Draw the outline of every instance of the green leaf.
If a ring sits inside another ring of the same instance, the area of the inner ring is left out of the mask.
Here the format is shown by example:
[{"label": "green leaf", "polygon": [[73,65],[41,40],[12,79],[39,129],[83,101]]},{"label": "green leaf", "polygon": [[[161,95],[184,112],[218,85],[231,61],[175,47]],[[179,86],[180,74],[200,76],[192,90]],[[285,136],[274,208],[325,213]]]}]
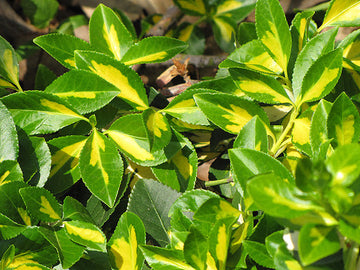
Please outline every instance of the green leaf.
[{"label": "green leaf", "polygon": [[[171,221],[171,227],[172,231],[183,231],[183,227],[182,220],[175,221],[175,216],[178,215],[177,212],[180,212],[184,214],[192,214],[196,212],[203,203],[212,198],[219,198],[219,196],[212,192],[200,189],[195,190],[191,190],[184,193],[172,204],[168,214],[168,216],[172,218]],[[182,217],[187,220],[189,225],[193,222],[186,215]]]},{"label": "green leaf", "polygon": [[38,28],[44,28],[48,26],[50,22],[54,17],[57,12],[59,5],[59,3],[55,0],[21,0],[21,6],[24,13],[31,21],[32,24]]},{"label": "green leaf", "polygon": [[30,215],[42,221],[49,222],[56,222],[61,220],[62,216],[62,209],[60,205],[52,194],[47,190],[43,188],[33,187],[26,187],[28,188],[23,188],[19,191],[21,196],[24,201],[26,208]]},{"label": "green leaf", "polygon": [[93,73],[83,70],[71,70],[57,79],[45,89],[45,92],[58,96],[67,102],[79,112],[82,114],[93,112],[103,107],[111,101],[116,96],[120,93],[120,89]]},{"label": "green leaf", "polygon": [[28,91],[26,92],[18,93],[6,96],[1,99],[12,115],[15,123],[27,133],[31,135],[38,134],[51,133],[71,124],[82,120],[89,121],[74,109],[64,101],[56,96],[38,91]]},{"label": "green leaf", "polygon": [[94,129],[92,133],[85,144],[80,155],[79,164],[82,178],[85,184],[92,194],[93,194],[111,208],[114,205],[123,175],[123,164],[122,159],[118,152],[114,143],[101,133]]},{"label": "green leaf", "polygon": [[339,223],[339,232],[346,237],[350,239],[359,243],[360,241],[360,228],[357,226],[351,226],[350,224],[343,220],[340,220]]},{"label": "green leaf", "polygon": [[266,127],[262,120],[260,120],[258,116],[254,116],[242,129],[237,137],[234,142],[233,147],[236,148],[247,148],[252,149],[266,153],[268,152],[268,143],[267,132]]},{"label": "green leaf", "polygon": [[341,93],[335,101],[331,109],[329,114],[327,123],[328,133],[329,138],[332,139],[331,143],[334,147],[350,143],[354,143],[358,142],[360,134],[360,117],[357,109],[348,96],[344,93]]},{"label": "green leaf", "polygon": [[19,148],[18,143],[18,138],[14,122],[8,109],[7,109],[0,100],[0,141],[2,142],[0,148],[0,162],[3,160],[17,160]]},{"label": "green leaf", "polygon": [[239,48],[235,49],[229,56],[227,59],[220,63],[219,68],[238,68],[236,67],[243,68],[259,71],[266,74],[275,75],[279,74],[283,71],[281,67],[273,60],[269,54],[264,48],[260,40],[252,40]]},{"label": "green leaf", "polygon": [[276,62],[282,69],[285,73],[286,78],[287,76],[287,67],[291,52],[291,36],[284,12],[278,0],[258,0],[256,4],[256,26],[257,34],[262,43],[267,51]]},{"label": "green leaf", "polygon": [[146,260],[150,266],[154,269],[161,270],[194,270],[196,269],[185,262],[184,257],[182,251],[176,250],[167,249],[154,246],[148,246],[142,245],[140,248],[144,255]]},{"label": "green leaf", "polygon": [[45,88],[53,82],[57,77],[55,73],[46,66],[42,64],[39,64],[36,74],[35,80],[35,84],[34,89],[39,90],[45,90]]},{"label": "green leaf", "polygon": [[[185,91],[179,95],[177,96],[185,96],[188,91],[190,92],[190,90],[197,89],[201,91],[202,88],[205,92],[205,90],[209,92],[212,90],[224,93],[233,94],[239,96],[241,96],[245,93],[243,93],[239,90],[231,77],[232,76],[228,76],[224,77],[212,79],[201,81],[191,86]],[[172,101],[172,102],[178,97],[176,96]]]},{"label": "green leaf", "polygon": [[297,13],[295,16],[290,27],[290,31],[292,40],[292,46],[290,59],[288,67],[288,71],[290,75],[291,74],[293,70],[295,61],[296,61],[298,55],[302,50],[307,43],[310,35],[309,34],[309,26],[311,19],[314,14],[314,11],[303,11],[305,12]]},{"label": "green leaf", "polygon": [[255,7],[255,2],[257,1],[251,0],[225,0],[219,2],[216,8],[216,15],[224,15],[229,17],[236,21],[236,23],[238,23],[246,18],[249,14]]},{"label": "green leaf", "polygon": [[296,96],[296,105],[298,106],[305,102],[313,101],[318,100],[322,98],[328,94],[335,86],[337,82],[340,77],[342,68],[342,49],[337,49],[333,51],[322,56],[313,63],[305,75],[302,83],[301,90],[298,96]]},{"label": "green leaf", "polygon": [[14,245],[10,245],[8,249],[4,252],[0,261],[0,269],[7,269],[8,265],[13,261],[15,253],[15,247]]},{"label": "green leaf", "polygon": [[38,37],[33,40],[34,43],[43,49],[54,58],[61,64],[67,68],[72,69],[76,68],[74,56],[74,50],[91,50],[91,45],[81,39],[71,35],[60,34],[58,33],[52,33],[54,34],[43,35]]},{"label": "green leaf", "polygon": [[360,5],[359,1],[355,0],[349,0],[345,2],[340,0],[332,0],[323,20],[323,24],[319,27],[317,31],[319,32],[326,27],[331,26],[360,26],[360,18],[358,15],[360,9]]},{"label": "green leaf", "polygon": [[249,70],[237,68],[238,69],[229,69],[229,71],[238,88],[249,96],[258,101],[271,104],[287,103],[288,104],[293,102],[283,87],[277,80],[272,77],[265,75]]},{"label": "green leaf", "polygon": [[226,221],[222,220],[218,220],[211,229],[208,240],[209,244],[209,251],[211,255],[215,261],[216,265],[216,269],[222,270],[226,270],[226,262],[228,253],[228,249],[230,241],[231,231],[231,226]]},{"label": "green leaf", "polygon": [[174,37],[182,41],[187,42],[188,46],[187,49],[181,53],[195,55],[199,55],[203,54],[206,46],[206,41],[205,34],[202,30],[202,29],[195,25],[188,22],[184,22],[177,28]]},{"label": "green leaf", "polygon": [[198,93],[210,92],[208,90],[202,89],[188,89],[182,93],[174,98],[162,111],[176,118],[191,124],[198,125],[208,125],[209,123],[205,115],[195,103],[193,96]]},{"label": "green leaf", "polygon": [[254,241],[246,240],[243,243],[245,251],[248,252],[250,257],[258,264],[267,268],[275,268],[273,260],[269,254],[264,244],[259,243]]},{"label": "green leaf", "polygon": [[231,18],[225,15],[218,15],[214,17],[213,18],[212,23],[212,27],[214,35],[215,40],[220,47],[222,49],[226,52],[230,53],[231,52],[235,49],[235,44],[234,46],[237,25],[235,21]]},{"label": "green leaf", "polygon": [[237,42],[241,45],[243,45],[253,40],[255,40],[257,39],[256,28],[255,23],[249,22],[243,22],[239,24],[237,32]]},{"label": "green leaf", "polygon": [[144,224],[147,232],[162,246],[168,245],[170,239],[169,238],[168,232],[170,228],[170,219],[168,215],[169,210],[174,201],[180,196],[180,193],[156,181],[148,179],[140,179],[135,185],[131,193],[127,210],[134,213],[140,217]]},{"label": "green leaf", "polygon": [[207,267],[206,264],[208,249],[208,244],[207,240],[202,233],[195,228],[196,227],[191,227],[188,235],[184,243],[184,257],[187,262],[196,269],[202,270],[206,270]]},{"label": "green leaf", "polygon": [[150,144],[148,139],[143,121],[142,116],[138,114],[133,114],[131,115],[124,116],[115,121],[105,133],[116,143],[121,152],[125,154],[129,158],[136,163],[143,166],[155,166],[165,162],[168,159],[175,155],[182,147],[182,146],[174,134],[169,144],[163,149],[153,152],[150,151]]},{"label": "green leaf", "polygon": [[121,10],[117,9],[113,9],[113,10],[119,18],[126,28],[131,35],[133,40],[135,40],[137,39],[137,35],[136,30],[134,25],[128,16]]},{"label": "green leaf", "polygon": [[64,222],[64,225],[66,232],[72,241],[81,245],[101,251],[106,252],[106,238],[103,232],[96,226],[90,223],[89,223],[76,220]]},{"label": "green leaf", "polygon": [[107,7],[102,4],[100,4],[95,10],[92,15],[89,24],[90,43],[97,51],[102,52],[114,57],[115,59],[120,60],[132,45],[134,41],[132,36],[124,25],[114,11]]},{"label": "green leaf", "polygon": [[143,224],[140,218],[134,214],[130,212],[125,212],[120,218],[114,233],[111,238],[108,244],[110,258],[112,262],[113,267],[124,270],[129,269],[141,269],[144,261],[144,257],[138,245],[145,245],[145,229]]},{"label": "green leaf", "polygon": [[176,136],[178,137],[179,141],[183,141],[186,145],[181,149],[170,159],[166,162],[155,167],[151,168],[156,177],[160,180],[159,181],[178,191],[182,192],[193,189],[195,184],[197,172],[197,168],[198,160],[196,152],[194,147],[188,139],[184,137],[178,132],[174,131]]},{"label": "green leaf", "polygon": [[328,115],[330,111],[332,104],[322,99],[318,104],[313,114],[311,122],[310,131],[310,142],[312,150],[313,155],[315,159],[325,159],[328,146],[329,146],[327,127],[327,123]]},{"label": "green leaf", "polygon": [[294,67],[293,73],[292,84],[294,95],[296,98],[300,94],[301,88],[304,78],[307,73],[309,69],[314,63],[317,60],[323,55],[330,52],[334,47],[335,37],[337,33],[337,29],[332,29],[318,35],[309,41],[304,47],[297,58]]},{"label": "green leaf", "polygon": [[32,137],[28,136],[25,132],[19,130],[19,150],[20,154],[18,160],[24,176],[24,181],[31,185],[37,186],[41,187],[44,186],[48,178],[50,171],[51,161],[51,157],[49,149],[47,144],[44,138],[38,137]]},{"label": "green leaf", "polygon": [[327,160],[326,163],[328,170],[332,173],[333,177],[332,181],[332,185],[336,186],[337,185],[341,185],[345,187],[350,185],[357,180],[360,174],[360,163],[359,159],[360,149],[360,145],[354,143],[352,144],[348,144],[339,146],[334,152]]},{"label": "green leaf", "polygon": [[276,173],[280,177],[286,181],[293,183],[295,182],[294,178],[290,172],[286,168],[283,164],[269,155],[263,153],[256,150],[248,149],[242,149],[239,148],[235,149],[229,149],[229,156],[235,184],[236,184],[239,192],[246,195],[246,184],[248,180],[252,177],[256,175],[272,172]]},{"label": "green leaf", "polygon": [[150,37],[143,39],[131,47],[122,58],[121,61],[126,65],[132,65],[146,63],[154,63],[163,62],[170,59],[187,48],[188,45],[184,42],[173,38],[165,37],[157,36],[159,37]]},{"label": "green leaf", "polygon": [[26,230],[26,226],[19,224],[15,222],[6,216],[0,213],[0,232],[3,239],[6,240],[13,238],[17,236],[25,230]]},{"label": "green leaf", "polygon": [[57,230],[53,228],[48,229],[44,227],[40,227],[39,230],[42,235],[46,238],[57,251],[61,264],[63,268],[69,268],[79,260],[84,253],[85,247],[71,241],[69,237],[66,233],[65,227]]},{"label": "green leaf", "polygon": [[337,232],[335,228],[319,226],[312,224],[307,224],[301,228],[299,236],[299,253],[302,264],[305,266],[309,265],[336,252],[341,249],[340,242]]},{"label": "green leaf", "polygon": [[294,184],[291,184],[273,173],[258,175],[249,180],[247,184],[247,190],[258,207],[266,213],[272,216],[289,219],[301,216],[312,210],[316,210],[320,207],[313,205],[310,201],[306,201],[300,198],[301,192],[296,188]]},{"label": "green leaf", "polygon": [[17,88],[17,89],[21,90],[21,87],[19,83],[19,66],[17,56],[12,46],[4,38],[0,36],[0,74],[4,79],[14,84]]},{"label": "green leaf", "polygon": [[209,120],[224,130],[230,133],[235,134],[239,133],[243,126],[256,115],[268,125],[268,120],[266,115],[264,111],[257,105],[249,101],[242,98],[231,95],[219,93],[210,93],[208,94],[198,94],[194,95],[195,100],[197,104]]},{"label": "green leaf", "polygon": [[70,220],[77,220],[90,223],[94,223],[94,222],[88,211],[80,202],[73,198],[69,196],[68,196],[64,199],[63,206],[63,219],[65,220],[69,219]]},{"label": "green leaf", "polygon": [[207,11],[206,5],[204,1],[205,0],[174,0],[174,3],[186,14],[192,15],[194,16],[205,15]]},{"label": "green leaf", "polygon": [[73,135],[69,136],[59,137],[48,142],[49,148],[51,152],[51,168],[49,178],[45,184],[45,188],[56,194],[57,194],[69,188],[80,179],[80,175],[79,160],[81,151],[84,146],[86,142],[87,137],[78,135]]},{"label": "green leaf", "polygon": [[338,47],[343,48],[343,57],[346,58],[343,63],[343,66],[347,68],[354,69],[348,63],[349,60],[353,65],[360,66],[360,56],[359,52],[360,40],[360,30],[356,30],[351,33],[345,37],[339,45]]},{"label": "green leaf", "polygon": [[313,113],[314,112],[310,109],[304,112],[294,120],[293,129],[292,127],[291,136],[292,142],[297,149],[306,154],[309,156],[312,156],[312,149],[310,143],[310,137],[311,121]]},{"label": "green leaf", "polygon": [[0,162],[0,185],[4,184],[8,182],[17,181],[23,181],[23,174],[21,169],[19,165],[16,161],[12,160],[7,160]]},{"label": "green leaf", "polygon": [[167,119],[160,111],[156,111],[150,107],[142,113],[144,124],[146,128],[145,130],[148,136],[150,145],[150,150],[155,151],[159,150],[163,148],[170,142],[172,135],[171,129]]},{"label": "green leaf", "polygon": [[148,108],[148,100],[144,86],[140,77],[135,71],[116,60],[108,56],[93,52],[85,51],[76,51],[75,56],[76,66],[80,69],[90,70],[118,88],[120,92],[118,96],[138,110],[144,110]]}]

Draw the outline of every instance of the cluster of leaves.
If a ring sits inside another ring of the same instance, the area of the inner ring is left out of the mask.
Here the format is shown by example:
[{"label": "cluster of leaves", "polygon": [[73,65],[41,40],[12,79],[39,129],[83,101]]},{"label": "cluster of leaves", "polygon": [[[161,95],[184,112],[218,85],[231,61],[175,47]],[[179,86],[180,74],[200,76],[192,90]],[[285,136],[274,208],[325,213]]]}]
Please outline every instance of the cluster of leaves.
[{"label": "cluster of leaves", "polygon": [[[256,4],[256,23],[239,24],[241,31],[257,33],[242,38],[240,44],[219,67],[217,78],[195,84],[169,102],[151,87],[145,87],[140,77],[131,67],[136,64],[163,62],[188,48],[185,42],[167,37],[150,37],[138,41],[134,28],[127,18],[102,5],[96,8],[89,22],[90,44],[67,34],[55,33],[38,37],[33,41],[69,70],[58,78],[43,66],[38,71],[36,90],[23,91],[18,80],[19,67],[16,53],[8,42],[0,37],[0,221],[1,269],[85,269],[259,269],[357,269],[359,265],[360,225],[359,221],[360,145],[360,116],[358,110],[360,31],[355,31],[335,46],[337,26],[360,26],[359,1],[332,0],[320,28],[312,21],[313,11],[305,11],[297,14],[289,27],[278,0],[258,0]],[[186,12],[213,20],[214,33],[241,20],[243,1],[203,1],[177,0],[176,4]],[[209,173],[216,179],[209,184],[220,184],[219,194],[201,189],[194,189],[198,162],[216,158]],[[86,202],[68,195],[78,181],[82,181],[91,195]],[[115,226],[107,231],[105,224],[115,214],[125,200],[126,206]],[[205,134],[211,136],[210,141],[202,141]],[[328,25],[335,27],[322,32]]]}]

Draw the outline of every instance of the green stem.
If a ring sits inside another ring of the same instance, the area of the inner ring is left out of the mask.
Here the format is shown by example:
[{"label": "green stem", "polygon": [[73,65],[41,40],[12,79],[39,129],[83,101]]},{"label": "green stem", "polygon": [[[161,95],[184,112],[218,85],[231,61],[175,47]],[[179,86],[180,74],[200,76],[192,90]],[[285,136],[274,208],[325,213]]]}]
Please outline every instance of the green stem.
[{"label": "green stem", "polygon": [[283,142],[293,126],[295,120],[298,115],[299,112],[298,111],[295,107],[294,110],[291,115],[289,121],[287,125],[283,131],[279,138],[276,142],[272,147],[270,151],[275,157],[279,155],[281,153],[277,153],[277,152],[280,148]]},{"label": "green stem", "polygon": [[228,183],[233,182],[227,178],[228,179],[223,179],[211,181],[206,181],[205,184],[206,187],[214,186]]},{"label": "green stem", "polygon": [[357,267],[359,263],[359,244],[354,241],[352,241],[348,243],[344,242],[347,247],[345,248],[344,257],[344,269],[347,270],[355,270],[359,269]]}]

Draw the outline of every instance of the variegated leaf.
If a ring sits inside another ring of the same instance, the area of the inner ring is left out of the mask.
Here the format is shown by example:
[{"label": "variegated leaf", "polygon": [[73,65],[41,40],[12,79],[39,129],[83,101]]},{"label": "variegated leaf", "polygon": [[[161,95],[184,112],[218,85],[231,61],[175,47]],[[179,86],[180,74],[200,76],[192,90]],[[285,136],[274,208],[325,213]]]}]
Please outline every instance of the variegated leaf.
[{"label": "variegated leaf", "polygon": [[256,28],[258,36],[267,51],[276,62],[282,69],[285,73],[285,77],[287,77],[287,70],[288,62],[290,58],[291,50],[291,36],[284,12],[278,0],[258,0],[256,4]]},{"label": "variegated leaf", "polygon": [[19,192],[24,201],[27,211],[34,217],[42,221],[49,222],[59,222],[62,218],[62,209],[60,205],[52,194],[47,190],[43,188],[33,187],[25,187],[27,188],[22,188]]},{"label": "variegated leaf", "polygon": [[242,98],[226,94],[219,93],[213,94],[198,94],[194,95],[195,100],[197,104],[207,117],[212,122],[221,128],[230,133],[234,134],[238,134],[243,126],[257,114],[268,126],[268,122],[269,122],[265,113],[260,107],[249,101]]},{"label": "variegated leaf", "polygon": [[26,228],[26,226],[22,224],[15,222],[6,216],[0,213],[0,233],[4,240],[7,240],[15,237],[25,230]]},{"label": "variegated leaf", "polygon": [[52,33],[54,34],[42,35],[34,39],[34,43],[43,49],[60,63],[67,68],[72,69],[76,68],[75,64],[74,55],[74,50],[91,50],[91,45],[81,39],[74,36],[64,34],[56,33]]},{"label": "variegated leaf", "polygon": [[272,77],[261,74],[250,70],[241,69],[230,69],[229,71],[233,79],[240,90],[244,92],[251,97],[258,101],[271,104],[286,103],[291,104],[292,102],[290,98],[281,84],[277,80]]},{"label": "variegated leaf", "polygon": [[119,61],[122,57],[133,44],[134,42],[132,36],[124,25],[114,11],[107,7],[102,4],[100,4],[94,11],[91,17],[89,24],[90,44],[97,50],[112,56]]},{"label": "variegated leaf", "polygon": [[318,33],[326,27],[331,26],[360,26],[360,18],[359,14],[360,10],[360,2],[357,0],[332,0],[323,20],[323,24],[317,29]]},{"label": "variegated leaf", "polygon": [[278,75],[284,70],[278,65],[264,48],[260,40],[255,39],[245,44],[239,48],[235,49],[235,51],[231,53],[227,59],[220,63],[219,68],[244,68],[253,70],[272,75]]},{"label": "variegated leaf", "polygon": [[48,143],[50,151],[52,156],[51,161],[51,168],[49,178],[45,184],[45,188],[56,194],[60,193],[70,187],[80,179],[80,174],[79,163],[80,153],[86,142],[87,137],[78,135],[73,135],[71,136],[59,137],[49,141]]},{"label": "variegated leaf", "polygon": [[3,160],[16,160],[18,156],[19,147],[18,142],[18,138],[16,129],[15,124],[12,118],[11,114],[1,101],[0,102],[0,157],[0,162]]},{"label": "variegated leaf", "polygon": [[139,247],[141,245],[145,245],[145,229],[143,224],[140,218],[133,213],[129,212],[125,212],[120,218],[114,233],[108,243],[109,251],[110,258],[113,265],[116,269],[125,270],[129,269],[136,270],[140,270],[142,266],[144,261],[144,257]]},{"label": "variegated leaf", "polygon": [[115,144],[105,136],[94,128],[91,135],[87,140],[81,152],[79,162],[80,170],[83,181],[90,191],[98,198],[111,208],[113,207],[118,193],[123,174],[123,164],[122,159],[116,148]]},{"label": "variegated leaf", "polygon": [[30,135],[37,134],[52,133],[66,126],[81,120],[89,121],[85,117],[81,115],[67,103],[58,97],[53,95],[38,91],[26,91],[28,92],[17,93],[3,97],[1,100],[8,109],[12,115],[15,123],[17,125]]},{"label": "variegated leaf", "polygon": [[12,160],[5,160],[1,162],[0,163],[0,185],[2,185],[8,182],[17,181],[23,181],[23,174],[21,169],[19,165],[16,161]]},{"label": "variegated leaf", "polygon": [[235,43],[236,27],[236,22],[231,18],[225,15],[220,15],[213,17],[212,24],[212,28],[214,33],[214,37],[218,45],[226,52],[232,52],[235,48],[234,41]]},{"label": "variegated leaf", "polygon": [[156,111],[150,107],[142,113],[143,118],[146,129],[145,130],[148,136],[150,145],[150,151],[157,151],[163,148],[170,142],[172,135],[171,129],[166,117],[160,111]]},{"label": "variegated leaf", "polygon": [[174,0],[174,3],[182,10],[186,13],[190,15],[194,15],[197,16],[201,15],[205,15],[207,10],[206,8],[205,1],[203,0]]},{"label": "variegated leaf", "polygon": [[238,23],[247,17],[247,16],[255,7],[256,0],[225,0],[224,1],[220,1],[216,8],[216,15],[223,15],[231,17],[234,21],[235,19],[237,24]]},{"label": "variegated leaf", "polygon": [[296,98],[296,105],[298,106],[306,102],[318,100],[322,98],[328,94],[335,86],[341,74],[342,68],[342,49],[337,49],[333,51],[322,56],[312,64],[305,76],[303,80],[300,94]]},{"label": "variegated leaf", "polygon": [[360,134],[360,118],[359,113],[356,107],[345,93],[341,93],[335,101],[332,107],[328,116],[327,124],[328,132],[329,139],[334,139],[330,142],[334,147],[347,144],[352,143],[358,142]]},{"label": "variegated leaf", "polygon": [[343,64],[345,68],[353,69],[354,68],[350,65],[349,65],[347,61],[349,61],[353,64],[360,67],[360,51],[359,53],[360,45],[360,30],[356,30],[351,33],[343,39],[343,40],[339,45],[340,48],[343,48],[343,57],[345,58]]},{"label": "variegated leaf", "polygon": [[311,109],[307,110],[303,113],[297,118],[294,121],[293,127],[291,132],[292,142],[295,146],[296,148],[302,152],[303,152],[309,156],[312,156],[312,151],[310,143],[310,135],[311,121],[313,113]]},{"label": "variegated leaf", "polygon": [[96,226],[90,223],[79,221],[68,221],[63,223],[66,231],[66,232],[72,241],[79,244],[104,252],[106,251],[106,238],[103,232]]},{"label": "variegated leaf", "polygon": [[193,226],[189,228],[189,233],[186,238],[183,249],[184,251],[184,257],[186,261],[196,269],[200,270],[204,270],[208,269],[206,264],[208,251],[208,242],[206,238],[200,231],[196,229],[197,228]]},{"label": "variegated leaf", "polygon": [[76,66],[80,69],[90,70],[118,88],[121,92],[117,96],[124,100],[133,107],[138,110],[144,110],[148,108],[148,100],[146,95],[146,91],[139,75],[133,70],[116,60],[108,56],[97,53],[85,51],[76,51],[75,56]]},{"label": "variegated leaf", "polygon": [[61,98],[66,101],[75,108],[82,114],[93,112],[103,107],[111,101],[116,96],[120,93],[120,90],[114,85],[108,82],[97,75],[91,72],[83,70],[71,70],[58,78],[45,89],[45,92],[53,94]]},{"label": "variegated leaf", "polygon": [[183,41],[167,37],[157,36],[159,37],[150,37],[143,39],[137,43],[132,46],[122,58],[121,61],[126,65],[132,65],[146,63],[154,63],[163,62],[170,59],[182,51],[186,49],[188,45]]},{"label": "variegated leaf", "polygon": [[7,80],[16,86],[18,90],[22,91],[21,87],[19,83],[19,66],[17,56],[12,46],[4,38],[0,36],[0,74],[3,78]]}]

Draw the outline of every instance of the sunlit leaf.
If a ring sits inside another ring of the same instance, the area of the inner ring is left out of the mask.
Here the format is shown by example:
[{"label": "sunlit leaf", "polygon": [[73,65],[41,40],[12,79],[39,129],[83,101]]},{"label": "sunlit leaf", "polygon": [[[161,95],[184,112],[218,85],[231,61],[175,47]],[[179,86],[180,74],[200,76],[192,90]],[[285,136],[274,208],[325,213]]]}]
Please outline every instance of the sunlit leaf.
[{"label": "sunlit leaf", "polygon": [[81,152],[79,162],[80,170],[82,178],[89,191],[111,208],[114,204],[122,180],[123,172],[123,164],[122,159],[116,148],[114,143],[101,133],[94,129],[92,133],[86,142]]},{"label": "sunlit leaf", "polygon": [[226,94],[219,93],[213,94],[196,94],[194,97],[197,104],[207,117],[211,121],[218,126],[228,132],[235,134],[239,133],[241,129],[253,116],[258,115],[265,123],[269,123],[267,117],[264,111],[259,107],[255,104],[249,101],[242,98]]},{"label": "sunlit leaf", "polygon": [[145,229],[141,219],[134,214],[130,212],[125,212],[120,218],[114,233],[108,243],[110,257],[114,266],[118,269],[126,270],[127,269],[141,269],[142,265],[143,265],[144,257],[139,247],[141,245],[145,245]]},{"label": "sunlit leaf", "polygon": [[19,89],[21,89],[21,87],[19,83],[19,66],[17,57],[15,52],[12,46],[4,38],[0,36],[0,75],[5,79],[12,83]]},{"label": "sunlit leaf", "polygon": [[8,109],[7,109],[0,100],[0,142],[1,140],[0,149],[0,162],[3,160],[16,160],[18,153],[19,149],[18,142],[18,138],[14,122]]},{"label": "sunlit leaf", "polygon": [[190,15],[194,15],[197,16],[201,15],[205,15],[206,11],[206,7],[204,1],[202,0],[174,0],[174,3],[182,10],[186,13]]},{"label": "sunlit leaf", "polygon": [[64,101],[56,96],[38,91],[28,91],[26,92],[18,93],[7,96],[1,99],[12,115],[15,123],[30,135],[37,134],[51,133],[56,131],[63,127],[82,120],[88,121],[85,117],[81,115],[74,109]]},{"label": "sunlit leaf", "polygon": [[77,220],[90,223],[94,223],[93,219],[92,218],[86,208],[78,201],[72,197],[68,196],[64,199],[63,204],[63,219],[66,220],[68,219],[73,220]]},{"label": "sunlit leaf", "polygon": [[207,240],[195,227],[191,227],[189,231],[189,233],[184,243],[184,257],[187,262],[196,269],[200,270],[204,270],[207,268],[206,265],[207,256],[208,250],[208,245]]},{"label": "sunlit leaf", "polygon": [[317,31],[319,32],[326,27],[331,26],[360,26],[360,19],[359,15],[360,8],[360,4],[358,0],[332,0],[328,9],[326,13],[322,24]]},{"label": "sunlit leaf", "polygon": [[360,125],[359,127],[360,119],[359,112],[348,96],[344,93],[341,93],[335,101],[329,113],[327,124],[328,132],[329,139],[334,139],[330,142],[334,147],[347,144],[352,143],[358,142],[360,134]]},{"label": "sunlit leaf", "polygon": [[236,22],[231,18],[225,15],[218,15],[213,18],[212,24],[212,28],[214,32],[214,37],[218,45],[225,51],[230,53],[231,52],[235,49],[235,44],[234,46],[236,31]]},{"label": "sunlit leaf", "polygon": [[132,36],[124,25],[114,11],[107,7],[102,4],[100,4],[94,11],[91,17],[89,24],[90,44],[97,50],[112,56],[119,61],[133,43],[133,38]]},{"label": "sunlit leaf", "polygon": [[43,49],[60,63],[67,68],[72,69],[76,68],[74,56],[74,50],[91,50],[91,45],[81,39],[74,36],[56,33],[46,35],[42,35],[34,39],[34,43]]},{"label": "sunlit leaf", "polygon": [[294,120],[293,129],[292,127],[291,135],[292,141],[295,147],[309,156],[312,156],[312,151],[310,143],[310,137],[311,121],[313,113],[313,111],[309,110],[307,110]]},{"label": "sunlit leaf", "polygon": [[284,12],[278,0],[258,0],[256,4],[256,28],[258,36],[267,51],[276,62],[283,70],[285,73],[285,77],[287,74],[287,67],[291,52],[291,36]]},{"label": "sunlit leaf", "polygon": [[270,256],[264,244],[253,241],[246,240],[243,243],[245,251],[248,252],[250,257],[258,264],[268,268],[274,268],[274,265],[273,260]]},{"label": "sunlit leaf", "polygon": [[154,63],[163,62],[173,57],[177,54],[186,49],[188,45],[183,41],[167,37],[157,36],[159,37],[150,37],[143,39],[137,43],[132,46],[122,58],[121,61],[126,65],[132,65],[146,63]]},{"label": "sunlit leaf", "polygon": [[123,64],[108,56],[97,53],[86,51],[76,51],[75,56],[76,66],[80,69],[90,70],[118,88],[120,92],[118,96],[138,110],[145,110],[148,106],[148,100],[146,94],[146,92],[140,77],[135,71],[127,67]]},{"label": "sunlit leaf", "polygon": [[23,199],[26,206],[27,211],[34,217],[40,220],[47,222],[53,222],[60,221],[62,217],[62,209],[60,205],[55,198],[50,192],[45,189],[36,187],[28,187],[20,189],[20,194]]},{"label": "sunlit leaf", "polygon": [[0,163],[0,185],[4,184],[8,182],[17,181],[23,181],[23,174],[19,165],[16,161],[12,160],[6,160],[1,162]]},{"label": "sunlit leaf", "polygon": [[102,231],[97,227],[93,224],[80,221],[68,221],[63,223],[67,234],[73,242],[95,249],[101,251],[106,251],[106,238]]}]

